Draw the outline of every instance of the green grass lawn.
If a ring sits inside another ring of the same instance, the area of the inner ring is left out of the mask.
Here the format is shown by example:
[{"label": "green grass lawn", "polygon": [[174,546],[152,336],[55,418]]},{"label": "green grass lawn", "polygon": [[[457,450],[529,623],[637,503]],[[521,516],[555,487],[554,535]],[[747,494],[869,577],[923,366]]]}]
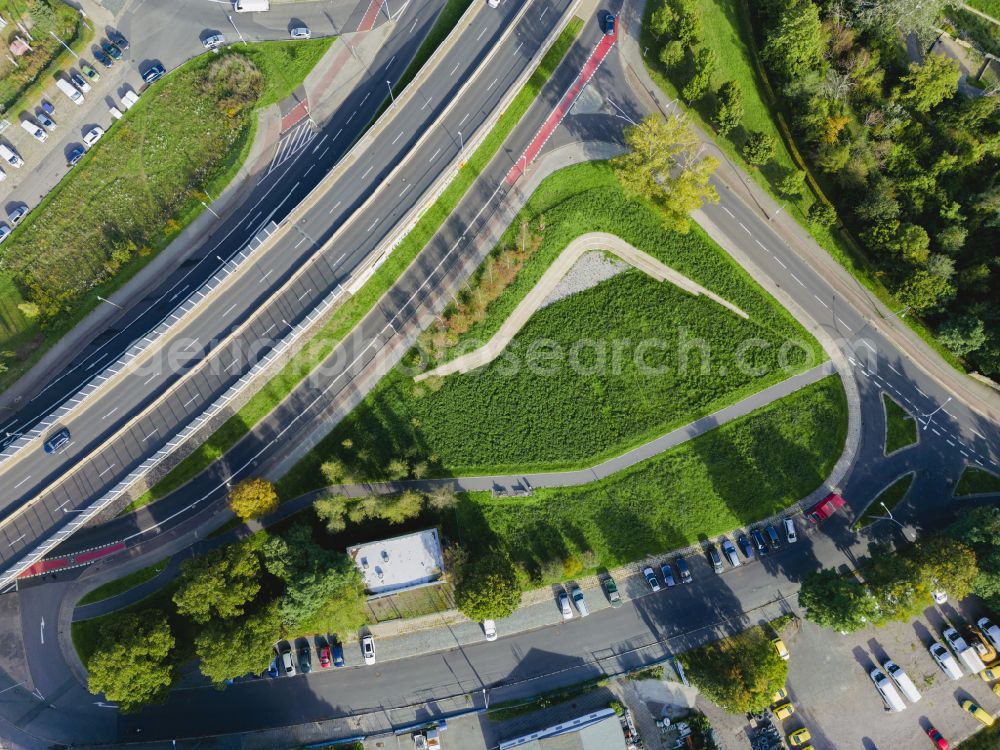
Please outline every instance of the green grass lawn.
[{"label": "green grass lawn", "polygon": [[[202,56],[176,70],[152,87],[32,212],[4,244],[0,259],[0,350],[15,351],[16,357],[5,362],[9,371],[0,375],[0,388],[6,387],[29,368],[46,350],[96,306],[98,294],[107,297],[142,268],[204,210],[200,200],[216,195],[232,181],[245,159],[256,132],[256,109],[284,98],[296,87],[334,40],[271,42],[231,48],[219,55]],[[246,55],[263,74],[263,88],[255,105],[242,110],[226,108],[215,90],[198,89],[206,67],[230,55]],[[30,320],[18,307],[27,298],[43,309],[42,317]],[[80,221],[81,213],[101,217],[101,221]]]},{"label": "green grass lawn", "polygon": [[899,502],[903,500],[914,479],[915,473],[911,472],[900,477],[876,496],[869,505],[863,514],[853,525],[854,530],[860,529],[874,522],[876,517],[883,518],[888,516],[886,507],[890,513]]},{"label": "green grass lawn", "polygon": [[[713,87],[732,79],[738,83],[744,95],[744,123],[726,137],[716,134],[709,121],[713,105],[710,96],[685,108],[706,133],[714,136],[714,141],[726,156],[778,200],[795,220],[839,263],[891,308],[898,309],[903,307],[876,276],[876,270],[860,248],[839,229],[821,227],[807,220],[805,211],[816,200],[809,190],[796,199],[778,194],[777,181],[789,170],[799,166],[778,124],[776,107],[772,107],[764,83],[755,68],[753,54],[748,42],[749,24],[741,8],[741,0],[695,0],[702,23],[704,44],[718,54],[719,64],[713,79]],[[647,21],[656,4],[649,2],[640,42],[648,52],[645,59],[647,69],[656,84],[671,98],[679,98],[679,93],[656,56],[659,45],[648,29]],[[769,164],[761,168],[750,165],[743,159],[741,151],[748,134],[752,129],[771,135],[776,141],[775,155]],[[929,329],[916,317],[910,315],[902,319],[949,364],[964,372],[964,367],[955,355],[938,343]]]},{"label": "green grass lawn", "polygon": [[77,606],[89,604],[108,599],[130,590],[152,579],[166,568],[172,558],[168,557],[158,562],[100,586],[91,591],[78,602]]},{"label": "green grass lawn", "polygon": [[126,508],[127,512],[174,491],[217,460],[255,425],[276,407],[333,349],[368,312],[410,264],[448,217],[465,193],[496,153],[502,143],[533,102],[579,33],[584,22],[574,17],[555,41],[528,82],[515,97],[490,133],[438,199],[424,214],[417,224],[359,292],[338,309],[314,339],[315,344],[304,348],[235,415],[151,489]]},{"label": "green grass lawn", "polygon": [[1000,0],[966,0],[966,4],[999,20],[1000,20]]},{"label": "green grass lawn", "polygon": [[956,488],[955,495],[960,496],[982,493],[1000,493],[1000,476],[974,466],[967,466],[964,471]]},{"label": "green grass lawn", "polygon": [[458,507],[458,532],[465,545],[472,550],[499,543],[528,573],[534,583],[546,583],[600,567],[614,568],[652,554],[681,548],[781,511],[820,485],[841,454],[846,436],[846,401],[839,379],[832,376],[772,404],[608,478],[584,486],[536,490],[531,498],[494,498],[489,492],[464,495]]},{"label": "green grass lawn", "polygon": [[891,397],[883,392],[882,397],[886,420],[886,438],[884,451],[886,455],[917,442],[917,426],[913,417]]},{"label": "green grass lawn", "polygon": [[[609,165],[586,163],[550,175],[521,214],[533,225],[543,213],[546,227],[540,247],[482,321],[467,332],[466,339],[486,340],[571,240],[590,230],[614,233],[692,277],[750,313],[748,322],[703,297],[694,297],[633,270],[537,312],[506,349],[504,356],[477,372],[416,385],[406,368],[411,358],[383,380],[368,398],[278,484],[285,499],[325,483],[319,466],[331,456],[345,461],[359,478],[384,478],[391,458],[428,463],[430,473],[464,475],[586,466],[711,412],[824,359],[817,343],[721,249],[696,228],[684,236],[665,230],[654,208],[626,197]],[[533,352],[552,345],[566,355],[550,367],[528,368]],[[742,371],[737,362],[740,341],[759,341],[750,367]],[[792,346],[788,370],[778,366],[782,344],[789,340],[798,340],[807,352]],[[639,342],[656,342],[640,357],[649,370],[635,366]],[[694,339],[705,344],[708,354],[702,367],[701,349],[691,349]],[[515,219],[503,242],[513,241],[521,218]]]}]

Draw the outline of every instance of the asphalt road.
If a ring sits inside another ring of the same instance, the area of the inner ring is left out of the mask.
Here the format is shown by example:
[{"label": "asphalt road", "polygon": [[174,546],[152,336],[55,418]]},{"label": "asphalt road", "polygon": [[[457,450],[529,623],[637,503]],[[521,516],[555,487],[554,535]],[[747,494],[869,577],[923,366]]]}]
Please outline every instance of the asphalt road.
[{"label": "asphalt road", "polygon": [[[178,324],[173,346],[161,350],[153,365],[132,371],[112,388],[94,395],[85,403],[87,417],[76,417],[69,426],[75,440],[56,458],[37,452],[15,455],[4,467],[4,482],[15,489],[8,497],[0,556],[6,565],[22,556],[38,537],[68,526],[71,514],[84,508],[145,460],[270,351],[271,347],[325,297],[342,284],[420,198],[461,147],[460,128],[471,134],[486,118],[534,54],[552,26],[526,16],[490,61],[489,73],[496,76],[488,86],[470,86],[458,100],[455,93],[504,34],[519,6],[509,4],[477,13],[472,26],[439,63],[440,74],[427,81],[413,98],[397,103],[396,123],[323,196],[322,206],[298,222],[284,238],[272,244],[224,294],[205,301],[197,313]],[[254,234],[274,230],[272,212],[291,203],[291,189],[272,191],[243,223]],[[304,171],[312,171],[315,152],[344,137],[334,122],[311,140]],[[303,267],[303,263],[337,231],[336,241],[308,271],[280,293],[274,290]],[[342,108],[347,121],[362,121],[362,106],[377,107],[377,97],[359,94],[358,109]],[[540,14],[550,10],[553,24],[568,3],[540,3]],[[216,339],[248,320],[238,336],[220,345]],[[177,281],[163,297],[176,303],[184,289],[168,293],[182,284]],[[432,130],[426,128],[445,110],[448,118]],[[391,181],[385,178],[406,157],[410,158]],[[187,372],[208,357],[212,366]],[[156,399],[157,404],[136,420],[135,415]],[[209,259],[221,253],[213,246],[204,253]],[[400,28],[406,29],[408,7]],[[94,450],[112,435],[114,440]]]},{"label": "asphalt road", "polygon": [[[757,564],[744,566],[719,577],[709,575],[704,561],[696,565],[693,587],[654,594],[620,610],[596,613],[589,618],[484,644],[367,668],[360,668],[286,681],[247,683],[221,693],[208,689],[178,691],[167,704],[121,720],[120,726],[91,706],[95,701],[67,674],[60,657],[34,635],[41,618],[57,609],[62,583],[37,586],[21,592],[24,637],[35,683],[60,711],[47,711],[23,696],[17,696],[32,710],[31,724],[44,718],[54,730],[79,720],[76,730],[103,735],[110,730],[135,739],[139,727],[143,738],[186,736],[205,731],[231,731],[373,710],[393,715],[416,701],[426,709],[454,694],[470,693],[491,685],[494,701],[578,680],[595,670],[598,659],[606,669],[648,663],[695,640],[714,636],[722,619],[734,624],[754,619],[739,614],[794,592],[802,575],[820,565],[843,564],[862,552],[869,537],[892,538],[898,529],[884,521],[859,538],[847,525],[891,477],[911,468],[919,469],[914,491],[896,514],[905,523],[936,526],[956,509],[941,504],[965,464],[976,457],[986,462],[995,460],[996,427],[960,405],[922,369],[898,354],[896,348],[866,322],[871,312],[843,304],[836,278],[799,259],[773,231],[773,225],[722,189],[722,203],[705,211],[810,316],[849,345],[862,397],[863,431],[859,458],[844,484],[849,511],[822,526],[820,533]],[[408,311],[412,294],[449,246],[436,243],[401,280],[389,312],[376,311],[364,322],[362,334],[344,345],[362,351],[396,311]],[[921,442],[915,447],[888,458],[882,456],[884,421],[879,394],[883,388],[894,394],[921,419]],[[634,117],[642,112],[641,97],[631,97],[619,58],[613,56],[591,84]],[[582,138],[592,127],[605,134],[621,124],[614,115],[569,117],[551,143]],[[530,138],[544,113],[533,111],[508,148],[512,154]],[[449,224],[458,234],[475,219],[464,203]],[[558,75],[552,88],[569,83]],[[663,637],[677,638],[664,647]]]}]

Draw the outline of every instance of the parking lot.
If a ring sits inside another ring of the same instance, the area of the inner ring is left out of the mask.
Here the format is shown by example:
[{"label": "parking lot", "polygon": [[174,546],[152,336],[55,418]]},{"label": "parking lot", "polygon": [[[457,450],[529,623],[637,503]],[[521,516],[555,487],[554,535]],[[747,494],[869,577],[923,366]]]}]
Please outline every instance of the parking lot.
[{"label": "parking lot", "polygon": [[[805,725],[811,730],[813,746],[818,750],[851,747],[874,749],[933,747],[925,734],[928,727],[935,726],[953,746],[983,726],[960,707],[961,700],[971,699],[993,715],[1000,713],[1000,698],[993,694],[989,683],[966,673],[961,680],[953,681],[946,676],[929,655],[927,648],[951,622],[964,631],[964,625],[988,613],[974,607],[960,613],[950,602],[938,607],[929,607],[922,618],[912,623],[898,623],[845,636],[803,621],[799,633],[786,639],[790,651],[788,691],[797,713],[783,723],[786,733]],[[888,659],[897,662],[911,678],[922,695],[921,700],[898,713],[889,713],[867,673]]]},{"label": "parking lot", "polygon": [[[18,168],[4,160],[0,165],[6,177],[0,184],[0,205],[3,209],[0,221],[4,220],[19,208],[33,209],[71,168],[69,161],[75,149],[86,148],[85,136],[97,127],[108,130],[114,122],[110,107],[124,111],[123,97],[129,92],[140,92],[144,84],[136,63],[143,60],[142,53],[131,44],[124,50],[108,45],[108,49],[119,54],[121,59],[113,59],[101,49],[102,42],[107,44],[115,33],[113,28],[96,27],[93,40],[74,63],[59,76],[68,82],[75,76],[83,95],[83,104],[76,104],[53,82],[45,89],[44,94],[22,110],[7,112],[5,119],[10,123],[0,135],[0,142],[15,152],[23,162]],[[32,135],[21,124],[24,120],[42,125],[42,100],[51,104],[55,111],[48,115],[55,127],[41,127],[45,137],[44,142]],[[103,65],[99,60],[102,56],[106,61]]]}]

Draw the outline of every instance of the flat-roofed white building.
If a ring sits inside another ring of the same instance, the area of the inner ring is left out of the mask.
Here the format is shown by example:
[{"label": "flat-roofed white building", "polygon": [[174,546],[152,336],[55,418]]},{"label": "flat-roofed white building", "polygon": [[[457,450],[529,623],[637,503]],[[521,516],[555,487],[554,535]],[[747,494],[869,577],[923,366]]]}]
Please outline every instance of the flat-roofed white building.
[{"label": "flat-roofed white building", "polygon": [[612,709],[602,709],[529,734],[522,737],[500,742],[500,750],[581,750],[626,750],[626,743],[620,719]]},{"label": "flat-roofed white building", "polygon": [[436,581],[443,575],[443,556],[437,528],[396,537],[352,546],[347,551],[362,574],[366,590],[372,594],[386,594],[420,586]]}]

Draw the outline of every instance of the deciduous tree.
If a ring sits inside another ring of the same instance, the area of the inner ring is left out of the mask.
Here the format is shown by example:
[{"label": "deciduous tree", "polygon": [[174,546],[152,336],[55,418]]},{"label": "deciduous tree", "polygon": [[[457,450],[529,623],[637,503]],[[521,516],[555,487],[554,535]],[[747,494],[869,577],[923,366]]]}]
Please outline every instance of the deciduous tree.
[{"label": "deciduous tree", "polygon": [[149,703],[163,699],[173,681],[173,667],[168,657],[176,644],[164,613],[158,610],[147,610],[139,613],[116,616],[100,630],[101,644],[87,662],[89,690],[95,694],[103,693],[107,700],[117,702],[123,711],[129,712]]},{"label": "deciduous tree", "polygon": [[928,112],[933,108],[956,93],[961,72],[957,61],[939,54],[930,54],[925,59],[923,64],[911,63],[907,74],[901,77],[901,85],[895,92],[895,99],[905,106],[922,113]]},{"label": "deciduous tree", "polygon": [[229,507],[241,520],[247,520],[268,514],[277,509],[279,503],[277,494],[273,484],[265,479],[259,478],[251,478],[240,482],[231,488],[229,495]]},{"label": "deciduous tree", "polygon": [[281,624],[276,603],[272,603],[261,611],[240,619],[214,620],[201,629],[195,637],[195,650],[200,661],[199,670],[218,687],[223,686],[226,680],[252,673],[256,674],[265,670],[273,658],[272,644],[281,636]]},{"label": "deciduous tree", "polygon": [[314,510],[329,532],[335,534],[343,531],[346,526],[346,514],[349,501],[345,495],[332,495],[317,499],[314,503]]},{"label": "deciduous tree", "polygon": [[765,60],[775,72],[785,80],[789,80],[821,66],[825,49],[825,39],[818,6],[809,0],[800,2],[792,2],[785,5],[776,23],[766,34],[766,40],[762,53]]},{"label": "deciduous tree", "polygon": [[717,92],[717,104],[714,121],[719,134],[726,135],[740,125],[744,115],[743,93],[737,81],[727,81],[720,86]]},{"label": "deciduous tree", "polygon": [[760,131],[752,131],[749,135],[743,147],[743,155],[747,162],[755,166],[762,166],[771,160],[774,156],[776,148],[775,138],[771,135]]},{"label": "deciduous tree", "polygon": [[799,592],[799,603],[806,611],[806,618],[822,626],[845,632],[853,632],[861,629],[875,618],[877,611],[876,602],[866,588],[852,576],[842,576],[834,569],[823,569],[812,574],[805,579]]},{"label": "deciduous tree", "polygon": [[178,589],[172,597],[180,614],[191,617],[197,623],[206,623],[214,617],[228,618],[242,615],[246,604],[252,600],[260,590],[260,561],[255,551],[247,543],[238,543],[183,561]]},{"label": "deciduous tree", "polygon": [[456,605],[466,616],[473,620],[499,619],[508,616],[514,612],[520,603],[521,594],[514,566],[509,556],[504,552],[492,550],[468,561],[461,568],[455,592]]}]

